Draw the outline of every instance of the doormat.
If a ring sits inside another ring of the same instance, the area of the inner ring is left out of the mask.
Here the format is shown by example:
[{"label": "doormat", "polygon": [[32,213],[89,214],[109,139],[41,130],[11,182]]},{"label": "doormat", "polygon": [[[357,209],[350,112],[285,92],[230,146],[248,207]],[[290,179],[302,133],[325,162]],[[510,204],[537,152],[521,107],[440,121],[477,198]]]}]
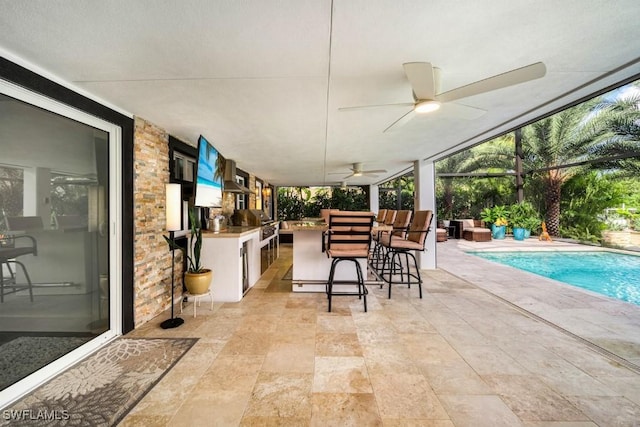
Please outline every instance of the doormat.
[{"label": "doormat", "polygon": [[61,336],[21,336],[0,345],[0,390],[4,389],[57,359],[78,347],[89,341],[93,337]]},{"label": "doormat", "polygon": [[3,408],[0,426],[112,426],[118,424],[144,396],[187,352],[199,340],[195,338],[172,339],[156,338],[119,338],[77,364],[58,375],[9,407]]}]

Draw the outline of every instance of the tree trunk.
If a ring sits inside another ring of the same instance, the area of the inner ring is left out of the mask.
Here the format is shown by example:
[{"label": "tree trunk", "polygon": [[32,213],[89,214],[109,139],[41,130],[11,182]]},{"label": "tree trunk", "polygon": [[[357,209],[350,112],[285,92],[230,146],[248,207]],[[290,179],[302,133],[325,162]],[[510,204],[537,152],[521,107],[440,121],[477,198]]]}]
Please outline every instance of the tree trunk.
[{"label": "tree trunk", "polygon": [[453,213],[453,180],[450,178],[442,178],[443,182],[444,192],[444,207],[443,211],[445,218],[442,219],[453,219],[452,215]]},{"label": "tree trunk", "polygon": [[546,212],[545,219],[548,233],[552,236],[559,236],[560,203],[561,191],[561,181],[550,179],[547,183],[545,195]]}]

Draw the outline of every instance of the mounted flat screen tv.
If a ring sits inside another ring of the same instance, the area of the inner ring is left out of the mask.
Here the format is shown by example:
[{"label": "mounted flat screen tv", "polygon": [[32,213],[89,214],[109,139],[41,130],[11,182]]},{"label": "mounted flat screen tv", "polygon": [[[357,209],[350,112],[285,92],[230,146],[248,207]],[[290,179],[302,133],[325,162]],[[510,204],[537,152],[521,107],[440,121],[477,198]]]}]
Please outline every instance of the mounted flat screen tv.
[{"label": "mounted flat screen tv", "polygon": [[222,207],[222,201],[223,183],[225,160],[223,156],[201,135],[198,141],[198,148],[197,169],[195,190],[195,206],[202,207]]}]

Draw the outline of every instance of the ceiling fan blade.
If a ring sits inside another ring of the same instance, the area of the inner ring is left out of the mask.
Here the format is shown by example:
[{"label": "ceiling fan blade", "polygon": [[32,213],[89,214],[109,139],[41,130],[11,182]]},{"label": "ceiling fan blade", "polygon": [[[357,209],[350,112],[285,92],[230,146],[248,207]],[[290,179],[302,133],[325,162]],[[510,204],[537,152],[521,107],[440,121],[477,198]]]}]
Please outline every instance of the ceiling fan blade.
[{"label": "ceiling fan blade", "polygon": [[342,178],[344,180],[348,179],[354,176],[355,175],[355,171],[354,173],[352,173]]},{"label": "ceiling fan blade", "polygon": [[361,106],[343,107],[337,109],[340,111],[346,111],[359,110],[375,108],[383,107],[398,106],[412,106],[415,104],[412,102],[408,102],[404,103],[393,103],[387,104],[369,105]]},{"label": "ceiling fan blade", "polygon": [[388,170],[379,169],[377,170],[366,170],[361,172],[364,174],[371,174],[382,173],[386,173],[387,171]]},{"label": "ceiling fan blade", "polygon": [[533,64],[516,69],[484,79],[437,95],[436,100],[443,102],[447,102],[491,91],[543,77],[546,73],[546,66],[541,61]]},{"label": "ceiling fan blade", "polygon": [[412,109],[397,120],[385,129],[383,132],[384,133],[391,131],[394,131],[405,125],[407,123],[416,115],[415,111]]},{"label": "ceiling fan blade", "polygon": [[442,117],[446,117],[459,118],[469,120],[477,119],[486,113],[488,111],[481,109],[463,104],[455,103],[445,103],[441,108],[438,114]]},{"label": "ceiling fan blade", "polygon": [[404,71],[412,87],[414,95],[418,100],[433,100],[435,97],[435,89],[434,74],[432,64],[428,62],[411,62],[403,64]]}]

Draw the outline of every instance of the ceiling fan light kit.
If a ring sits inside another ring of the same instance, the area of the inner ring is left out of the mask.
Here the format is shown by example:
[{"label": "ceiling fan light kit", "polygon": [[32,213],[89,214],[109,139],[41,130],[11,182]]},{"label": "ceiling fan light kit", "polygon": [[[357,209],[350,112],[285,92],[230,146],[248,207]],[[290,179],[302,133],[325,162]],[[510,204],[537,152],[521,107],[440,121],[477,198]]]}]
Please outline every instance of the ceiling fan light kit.
[{"label": "ceiling fan light kit", "polygon": [[429,113],[437,110],[440,109],[441,104],[439,102],[432,100],[421,100],[423,101],[419,101],[415,104],[414,111],[417,113],[423,114],[425,113]]}]

